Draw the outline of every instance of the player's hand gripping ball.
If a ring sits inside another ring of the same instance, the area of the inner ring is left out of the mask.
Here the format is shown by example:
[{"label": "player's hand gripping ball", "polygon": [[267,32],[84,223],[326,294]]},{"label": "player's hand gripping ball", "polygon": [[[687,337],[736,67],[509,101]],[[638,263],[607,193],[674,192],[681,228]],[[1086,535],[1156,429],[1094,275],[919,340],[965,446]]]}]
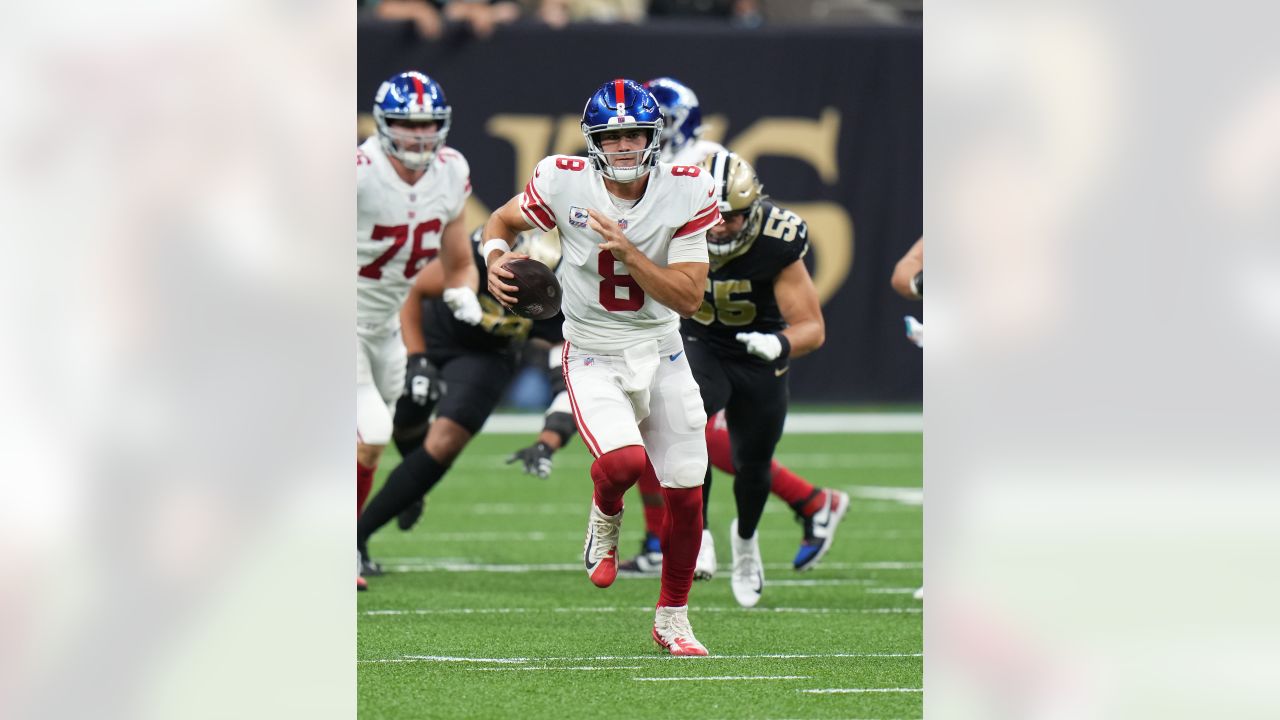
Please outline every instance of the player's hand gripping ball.
[{"label": "player's hand gripping ball", "polygon": [[507,261],[502,267],[515,276],[507,283],[518,288],[516,295],[517,302],[510,309],[519,316],[535,320],[544,320],[552,317],[560,311],[562,295],[562,289],[555,275],[548,266],[536,260],[525,258]]}]

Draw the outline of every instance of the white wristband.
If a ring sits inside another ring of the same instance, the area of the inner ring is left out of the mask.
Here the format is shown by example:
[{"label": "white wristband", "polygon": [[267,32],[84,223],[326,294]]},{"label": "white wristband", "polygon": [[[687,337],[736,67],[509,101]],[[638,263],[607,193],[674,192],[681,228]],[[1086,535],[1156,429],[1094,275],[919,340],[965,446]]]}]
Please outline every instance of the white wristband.
[{"label": "white wristband", "polygon": [[504,253],[510,252],[510,246],[506,240],[499,238],[495,238],[487,241],[482,247],[482,252],[487,266],[489,257],[494,251],[500,251]]}]

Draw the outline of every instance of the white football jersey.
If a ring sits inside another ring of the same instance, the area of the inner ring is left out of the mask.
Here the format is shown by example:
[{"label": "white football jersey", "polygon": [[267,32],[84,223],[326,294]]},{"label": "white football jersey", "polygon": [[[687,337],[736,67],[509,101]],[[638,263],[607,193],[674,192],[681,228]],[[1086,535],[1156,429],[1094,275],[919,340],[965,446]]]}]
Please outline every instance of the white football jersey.
[{"label": "white football jersey", "polygon": [[376,135],[367,139],[357,150],[357,325],[367,331],[392,330],[399,327],[399,312],[415,275],[438,252],[444,227],[460,215],[471,192],[468,163],[459,152],[446,146],[440,150],[424,175],[412,186],[404,182],[395,172]]},{"label": "white football jersey", "polygon": [[677,262],[709,262],[704,233],[720,219],[713,178],[696,166],[660,163],[650,171],[645,194],[634,207],[620,212],[606,190],[602,178],[582,157],[550,156],[540,161],[524,192],[521,207],[527,221],[546,232],[558,227],[562,246],[562,262],[557,274],[563,289],[564,335],[572,344],[603,352],[620,350],[643,342],[662,338],[679,329],[679,315],[646,294],[628,273],[625,265],[597,247],[604,239],[588,227],[588,209],[595,209],[619,222],[629,241],[661,268]]},{"label": "white football jersey", "polygon": [[703,160],[711,155],[726,149],[723,145],[712,141],[699,139],[687,144],[678,151],[672,160],[672,164],[681,165],[700,165]]}]

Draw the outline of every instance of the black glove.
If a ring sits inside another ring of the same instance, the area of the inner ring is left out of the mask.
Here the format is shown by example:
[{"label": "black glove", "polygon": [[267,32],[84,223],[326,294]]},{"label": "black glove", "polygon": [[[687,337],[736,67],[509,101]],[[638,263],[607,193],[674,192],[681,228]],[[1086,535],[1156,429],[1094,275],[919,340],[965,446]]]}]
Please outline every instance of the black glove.
[{"label": "black glove", "polygon": [[540,441],[533,445],[515,452],[505,463],[510,464],[521,460],[527,474],[534,475],[542,479],[548,478],[552,469],[552,457],[555,451],[544,442]]},{"label": "black glove", "polygon": [[444,383],[440,380],[438,369],[428,361],[427,356],[421,353],[416,353],[409,356],[407,363],[405,393],[415,404],[427,407],[434,407],[444,392]]}]

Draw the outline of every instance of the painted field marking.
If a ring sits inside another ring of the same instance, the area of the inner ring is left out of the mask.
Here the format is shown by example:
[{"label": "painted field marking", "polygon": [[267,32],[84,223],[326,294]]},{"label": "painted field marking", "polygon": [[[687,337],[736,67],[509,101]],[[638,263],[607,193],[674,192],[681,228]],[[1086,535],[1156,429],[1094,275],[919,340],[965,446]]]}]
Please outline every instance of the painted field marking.
[{"label": "painted field marking", "polygon": [[[618,608],[620,607],[599,607],[559,608],[442,608],[366,610],[360,614],[368,616],[441,615],[471,615],[516,614],[546,612],[575,614],[583,613],[643,612],[652,613],[653,607]],[[919,614],[923,612],[922,608],[915,607],[861,608],[816,608],[794,607],[753,608],[729,607],[694,608],[694,613],[790,614]]]},{"label": "painted field marking", "polygon": [[[879,500],[886,500],[907,505],[923,505],[924,499],[923,488],[915,487],[867,486],[850,486],[843,489],[849,494],[860,499]],[[850,509],[855,509],[852,504]]]},{"label": "painted field marking", "polygon": [[818,694],[860,693],[921,693],[924,689],[916,688],[829,688],[825,689],[800,689],[796,692]]},{"label": "painted field marking", "polygon": [[718,676],[707,676],[707,678],[630,678],[640,683],[700,683],[709,680],[809,680],[813,675],[720,675]]},{"label": "painted field marking", "polygon": [[667,662],[756,659],[817,659],[840,658],[923,658],[923,653],[847,653],[776,654],[772,653],[678,657],[662,654],[622,656],[549,657],[531,658],[523,657],[501,658],[478,658],[451,656],[411,655],[394,658],[359,660],[360,663],[386,663],[419,662],[499,664],[517,665],[531,663],[566,662],[649,661],[662,661]]},{"label": "painted field marking", "polygon": [[577,671],[593,671],[626,670],[643,669],[643,666],[582,666],[560,667],[536,666],[509,666],[507,667],[483,668],[476,668],[476,670],[487,671],[541,671],[554,670]]}]

